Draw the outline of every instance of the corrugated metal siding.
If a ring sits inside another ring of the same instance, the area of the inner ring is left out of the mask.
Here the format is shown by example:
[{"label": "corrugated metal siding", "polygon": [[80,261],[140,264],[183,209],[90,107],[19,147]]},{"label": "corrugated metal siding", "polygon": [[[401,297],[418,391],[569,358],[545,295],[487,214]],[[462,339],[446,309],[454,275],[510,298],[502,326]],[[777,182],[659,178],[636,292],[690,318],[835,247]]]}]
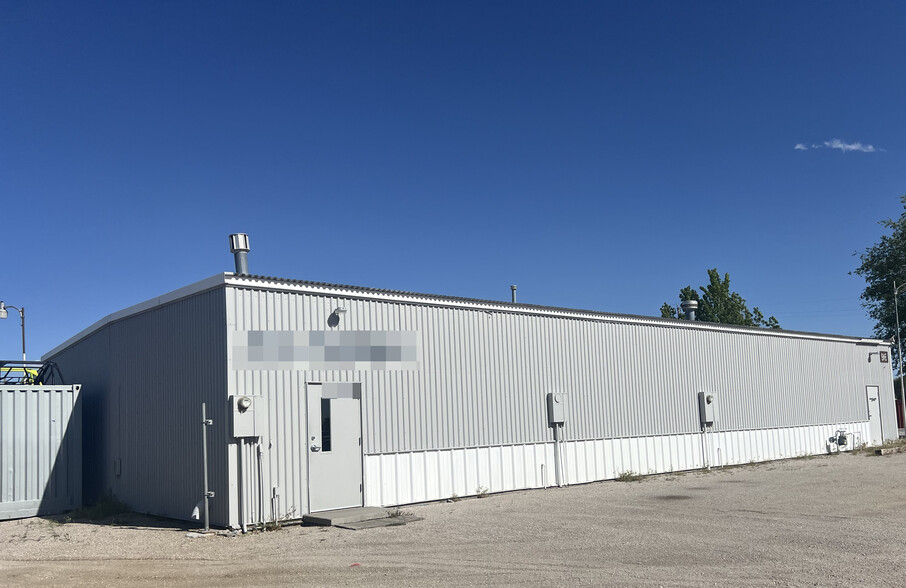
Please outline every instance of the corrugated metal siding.
[{"label": "corrugated metal siding", "polygon": [[[773,336],[769,333],[735,333],[664,325],[619,323],[366,300],[344,299],[297,293],[230,288],[237,300],[228,319],[231,330],[327,330],[326,319],[337,305],[347,307],[337,330],[415,330],[421,334],[422,369],[418,371],[382,371],[302,372],[290,391],[283,385],[270,410],[284,410],[305,381],[362,381],[366,454],[462,447],[533,443],[551,440],[543,396],[554,389],[569,393],[567,430],[571,440],[682,434],[698,431],[697,391],[714,392],[719,399],[716,428],[723,431],[813,425],[865,420],[864,385],[890,385],[890,364],[866,363],[867,347],[848,342]],[[252,371],[230,373],[232,393],[271,395],[273,373]],[[304,423],[302,413],[293,413],[290,421]]]},{"label": "corrugated metal siding", "polygon": [[[111,490],[135,509],[184,519],[201,496],[200,403],[206,401],[214,426],[209,430],[213,524],[240,523],[240,500],[250,523],[307,513],[306,382],[362,382],[363,432],[366,456],[495,446],[542,445],[553,440],[545,412],[545,393],[556,390],[569,393],[566,435],[571,442],[689,435],[698,431],[696,392],[706,390],[718,396],[717,430],[723,432],[825,425],[866,420],[865,385],[879,385],[884,398],[892,398],[890,364],[867,363],[867,351],[878,348],[848,341],[692,328],[674,323],[607,320],[513,312],[227,286],[191,295],[111,322],[48,358],[58,362],[68,380],[84,382],[86,420],[97,426],[97,435],[86,439],[92,497]],[[310,331],[331,329],[326,320],[338,305],[348,308],[336,329],[350,331],[413,331],[419,333],[421,360],[420,370],[229,370],[235,333],[245,331]],[[228,394],[263,396],[268,399],[269,434],[258,443],[232,439]]]},{"label": "corrugated metal siding", "polygon": [[184,519],[188,517],[203,493],[201,403],[206,401],[208,417],[215,421],[209,432],[210,488],[216,492],[211,504],[211,522],[226,525],[229,478],[226,446],[230,440],[230,416],[226,390],[226,332],[223,288],[190,296],[103,326],[100,330],[49,358],[58,363],[67,381],[83,381],[86,420],[95,430],[86,447],[86,500],[92,500],[109,491],[138,511]]},{"label": "corrugated metal siding", "polygon": [[[230,331],[327,329],[326,319],[337,305],[347,307],[337,330],[412,330],[421,333],[422,368],[418,371],[346,371],[297,373],[292,381],[273,382],[279,372],[231,371],[232,393],[271,395],[271,411],[281,419],[283,432],[304,421],[303,404],[297,398],[305,381],[358,381],[364,384],[363,398],[365,450],[367,454],[541,442],[550,440],[543,395],[555,389],[569,393],[568,434],[572,440],[696,433],[699,428],[696,392],[713,391],[719,399],[716,429],[724,431],[801,426],[865,420],[864,385],[890,386],[890,364],[867,363],[868,347],[849,342],[773,336],[769,333],[737,333],[663,325],[620,323],[342,298],[229,287],[236,300],[228,318]],[[304,459],[304,443],[272,464],[278,470]]]},{"label": "corrugated metal siding", "polygon": [[61,513],[82,506],[82,427],[79,385],[64,386],[21,386],[0,388],[0,519],[4,519]]},{"label": "corrugated metal siding", "polygon": [[[626,472],[650,474],[705,468],[706,442],[712,445],[710,452],[714,468],[763,461],[828,453],[827,440],[840,427],[845,428],[851,439],[844,452],[868,436],[868,423],[839,423],[841,424],[713,433],[704,444],[700,433],[576,441],[564,443],[564,478],[568,484],[614,479]],[[554,443],[533,444],[434,450],[366,456],[365,463],[365,502],[367,506],[389,506],[478,494],[482,489],[490,493],[548,486],[554,483]]]}]

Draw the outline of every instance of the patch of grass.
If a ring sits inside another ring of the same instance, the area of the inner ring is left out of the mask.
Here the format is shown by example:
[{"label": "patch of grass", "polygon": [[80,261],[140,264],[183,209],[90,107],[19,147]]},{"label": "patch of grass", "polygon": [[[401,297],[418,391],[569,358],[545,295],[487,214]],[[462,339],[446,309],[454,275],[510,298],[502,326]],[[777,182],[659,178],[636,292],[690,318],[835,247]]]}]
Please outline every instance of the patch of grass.
[{"label": "patch of grass", "polygon": [[631,470],[620,472],[615,480],[622,482],[640,482],[643,476]]},{"label": "patch of grass", "polygon": [[389,517],[394,518],[408,516],[412,516],[412,512],[405,511],[399,508],[389,512]]},{"label": "patch of grass", "polygon": [[457,502],[462,499],[455,493],[453,493],[450,498],[449,500],[453,502]]},{"label": "patch of grass", "polygon": [[129,506],[118,500],[111,492],[103,496],[90,506],[80,508],[72,511],[63,517],[62,522],[66,523],[76,521],[90,521],[94,522],[112,518],[111,523],[116,524],[116,516],[130,512]]},{"label": "patch of grass", "polygon": [[874,451],[880,449],[891,449],[901,447],[906,445],[906,439],[887,440],[881,444],[873,446],[869,446],[866,442],[858,445],[854,445],[851,452],[854,454],[866,451],[868,455],[875,455]]},{"label": "patch of grass", "polygon": [[857,454],[862,452],[868,449],[869,448],[868,443],[864,442],[859,444],[854,445],[850,452],[853,454]]},{"label": "patch of grass", "polygon": [[796,460],[808,460],[813,459],[818,456],[814,455],[816,454],[806,452],[798,455],[794,457],[787,459]]},{"label": "patch of grass", "polygon": [[47,524],[54,539],[59,539],[69,541],[70,537],[63,530],[64,526],[64,522],[63,518],[58,519],[50,518],[45,518],[44,520]]},{"label": "patch of grass", "polygon": [[477,498],[485,498],[488,494],[489,490],[487,487],[483,486],[478,486],[476,489],[476,494]]},{"label": "patch of grass", "polygon": [[904,439],[889,440],[876,447],[879,449],[900,447],[901,446],[906,445],[906,438],[902,438]]},{"label": "patch of grass", "polygon": [[276,531],[281,529],[295,519],[296,508],[292,507],[289,512],[288,512],[281,517],[275,520],[263,522],[258,529],[258,530],[266,532],[271,531]]}]

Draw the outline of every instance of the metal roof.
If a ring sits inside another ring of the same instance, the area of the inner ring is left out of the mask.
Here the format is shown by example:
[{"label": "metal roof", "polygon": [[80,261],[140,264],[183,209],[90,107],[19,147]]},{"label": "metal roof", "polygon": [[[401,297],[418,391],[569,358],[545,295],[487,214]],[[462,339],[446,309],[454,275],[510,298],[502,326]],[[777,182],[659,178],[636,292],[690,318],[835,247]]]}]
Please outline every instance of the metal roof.
[{"label": "metal roof", "polygon": [[416,304],[425,304],[469,308],[491,312],[510,312],[548,316],[556,316],[599,321],[658,325],[671,327],[726,331],[757,335],[844,341],[867,344],[891,344],[890,340],[780,329],[772,329],[647,316],[502,301],[421,293],[408,291],[335,284],[313,281],[254,275],[242,276],[228,272],[218,274],[182,288],[108,315],[43,355],[43,360],[47,358],[108,324],[210,289],[223,286],[258,288],[282,291],[295,291],[352,298],[371,299]]}]

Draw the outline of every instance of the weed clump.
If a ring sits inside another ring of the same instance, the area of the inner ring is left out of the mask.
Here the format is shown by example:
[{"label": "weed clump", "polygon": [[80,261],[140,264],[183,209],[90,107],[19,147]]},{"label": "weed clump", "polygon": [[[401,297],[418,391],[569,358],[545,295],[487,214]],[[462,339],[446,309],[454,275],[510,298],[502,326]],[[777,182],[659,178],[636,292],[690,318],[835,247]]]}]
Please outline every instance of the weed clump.
[{"label": "weed clump", "polygon": [[631,470],[627,470],[622,472],[617,476],[616,480],[622,482],[640,482],[642,479],[642,475]]},{"label": "weed clump", "polygon": [[93,505],[79,508],[65,515],[62,519],[63,524],[75,521],[90,521],[95,522],[104,520],[109,518],[114,519],[110,522],[116,524],[116,516],[130,512],[130,508],[111,493],[107,493],[96,501]]}]

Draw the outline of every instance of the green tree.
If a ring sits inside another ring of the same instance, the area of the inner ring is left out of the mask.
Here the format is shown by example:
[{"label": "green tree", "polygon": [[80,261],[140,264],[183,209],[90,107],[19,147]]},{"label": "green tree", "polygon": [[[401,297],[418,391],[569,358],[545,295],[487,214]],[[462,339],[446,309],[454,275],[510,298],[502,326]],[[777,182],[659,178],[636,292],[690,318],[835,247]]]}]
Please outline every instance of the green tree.
[{"label": "green tree", "polygon": [[[900,200],[905,208],[898,219],[888,219],[880,221],[880,225],[891,232],[881,236],[880,240],[859,255],[862,264],[853,272],[866,280],[866,285],[861,297],[869,316],[875,321],[874,335],[883,339],[891,339],[898,335],[896,325],[894,297],[894,283],[898,287],[906,283],[906,196],[902,196]],[[904,301],[902,294],[906,288],[899,288],[900,302]],[[906,308],[900,303],[901,315]],[[900,365],[897,357],[894,365]],[[901,316],[901,327],[905,319]],[[893,350],[896,357],[897,351],[895,346]],[[902,336],[903,330],[898,334]]]},{"label": "green tree", "polygon": [[[717,269],[708,269],[709,285],[699,287],[701,293],[690,286],[683,287],[679,294],[680,301],[694,300],[698,302],[697,320],[708,322],[779,329],[780,325],[775,317],[771,316],[766,319],[760,309],[756,307],[750,310],[741,295],[730,290],[730,280],[728,272],[722,279]],[[675,307],[665,302],[660,309],[662,318],[685,319],[685,315],[679,306]]]}]

